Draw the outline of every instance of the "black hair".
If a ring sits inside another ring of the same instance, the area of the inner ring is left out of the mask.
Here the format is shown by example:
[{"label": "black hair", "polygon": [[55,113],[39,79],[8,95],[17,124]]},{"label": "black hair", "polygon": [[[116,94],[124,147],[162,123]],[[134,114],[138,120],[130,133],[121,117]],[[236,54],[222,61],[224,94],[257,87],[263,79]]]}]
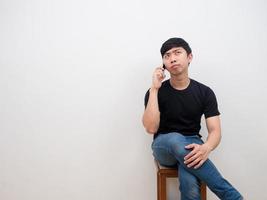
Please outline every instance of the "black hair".
[{"label": "black hair", "polygon": [[192,51],[189,45],[184,39],[180,38],[171,38],[169,39],[163,43],[161,48],[160,51],[162,56],[162,58],[164,54],[169,50],[175,47],[180,47],[184,48],[188,55],[189,54],[192,52]]}]

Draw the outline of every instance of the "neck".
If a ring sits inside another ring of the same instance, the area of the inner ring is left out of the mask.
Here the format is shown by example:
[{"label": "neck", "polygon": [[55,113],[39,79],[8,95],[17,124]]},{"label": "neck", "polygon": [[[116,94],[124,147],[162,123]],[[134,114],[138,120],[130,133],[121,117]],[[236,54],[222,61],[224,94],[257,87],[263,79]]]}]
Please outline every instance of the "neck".
[{"label": "neck", "polygon": [[190,80],[188,76],[188,74],[184,74],[186,75],[176,76],[171,76],[170,81],[171,86],[176,89],[181,90],[186,89],[188,86],[190,82]]}]

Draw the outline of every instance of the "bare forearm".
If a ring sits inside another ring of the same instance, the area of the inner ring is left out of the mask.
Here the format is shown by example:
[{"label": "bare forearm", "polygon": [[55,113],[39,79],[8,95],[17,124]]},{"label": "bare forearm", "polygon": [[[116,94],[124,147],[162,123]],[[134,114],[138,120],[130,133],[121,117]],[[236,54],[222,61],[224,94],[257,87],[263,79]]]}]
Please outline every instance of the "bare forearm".
[{"label": "bare forearm", "polygon": [[148,102],[146,108],[144,112],[143,119],[143,124],[147,132],[153,134],[158,130],[160,119],[160,114],[158,104],[158,89],[156,89],[152,87],[150,90],[150,92]]},{"label": "bare forearm", "polygon": [[219,144],[221,139],[221,131],[220,118],[219,116],[215,116],[206,119],[206,124],[208,132],[208,137],[205,143],[205,145],[209,147],[210,150],[214,150]]},{"label": "bare forearm", "polygon": [[214,130],[210,132],[209,133],[207,139],[205,143],[210,149],[211,151],[215,149],[219,144],[221,139],[221,131],[219,130]]}]

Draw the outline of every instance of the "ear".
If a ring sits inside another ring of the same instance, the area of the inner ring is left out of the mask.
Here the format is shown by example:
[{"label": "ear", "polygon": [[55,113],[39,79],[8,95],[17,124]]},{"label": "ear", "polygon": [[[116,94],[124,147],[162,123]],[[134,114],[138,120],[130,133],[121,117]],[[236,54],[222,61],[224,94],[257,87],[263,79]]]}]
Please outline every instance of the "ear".
[{"label": "ear", "polygon": [[188,56],[188,57],[190,64],[193,58],[193,54],[191,52]]},{"label": "ear", "polygon": [[193,58],[193,54],[191,52],[188,56],[188,64],[189,66]]}]

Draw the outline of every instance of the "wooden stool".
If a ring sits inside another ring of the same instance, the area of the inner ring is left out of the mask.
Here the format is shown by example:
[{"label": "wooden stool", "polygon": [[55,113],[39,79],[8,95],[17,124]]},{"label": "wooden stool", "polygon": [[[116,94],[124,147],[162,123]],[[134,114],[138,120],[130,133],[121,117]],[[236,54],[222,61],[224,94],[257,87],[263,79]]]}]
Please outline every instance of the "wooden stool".
[{"label": "wooden stool", "polygon": [[[178,170],[174,168],[168,168],[161,166],[155,159],[155,163],[157,167],[157,199],[160,200],[167,200],[166,187],[166,179],[169,178],[173,178],[178,177]],[[206,194],[206,185],[205,183],[201,183],[201,188],[200,186],[201,194],[201,200],[205,200],[207,199]]]}]

